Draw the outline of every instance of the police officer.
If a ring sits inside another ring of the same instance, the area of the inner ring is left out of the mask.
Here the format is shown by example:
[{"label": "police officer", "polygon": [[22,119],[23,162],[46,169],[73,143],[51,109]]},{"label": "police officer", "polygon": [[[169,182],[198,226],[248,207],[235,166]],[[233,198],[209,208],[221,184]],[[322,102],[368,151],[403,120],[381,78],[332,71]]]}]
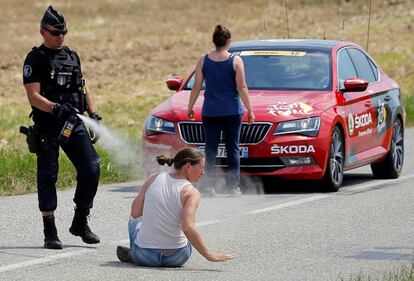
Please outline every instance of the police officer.
[{"label": "police officer", "polygon": [[[29,101],[32,107],[32,114],[37,142],[37,185],[39,208],[43,216],[44,232],[44,247],[50,249],[62,249],[62,244],[58,236],[55,224],[54,212],[57,206],[56,184],[58,172],[58,166],[59,146],[63,150],[75,167],[77,172],[77,185],[73,201],[76,205],[73,221],[69,231],[76,236],[80,236],[85,243],[92,244],[100,242],[99,237],[93,233],[88,225],[88,217],[97,190],[100,173],[99,157],[92,144],[91,135],[76,114],[87,111],[90,117],[99,122],[100,118],[89,93],[85,93],[80,61],[76,52],[63,45],[64,39],[67,33],[65,17],[50,5],[45,12],[40,24],[40,33],[43,38],[43,44],[32,49],[25,59],[23,71],[23,81]],[[68,120],[72,120],[73,124],[62,131]]]}]

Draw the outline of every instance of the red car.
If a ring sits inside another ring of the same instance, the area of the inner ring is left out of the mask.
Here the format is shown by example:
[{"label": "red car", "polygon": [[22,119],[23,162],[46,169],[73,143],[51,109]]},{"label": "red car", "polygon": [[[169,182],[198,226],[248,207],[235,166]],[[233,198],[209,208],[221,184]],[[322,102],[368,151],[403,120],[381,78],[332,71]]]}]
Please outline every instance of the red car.
[{"label": "red car", "polygon": [[[337,191],[342,183],[344,171],[369,164],[375,178],[397,178],[400,174],[403,166],[405,113],[401,102],[401,93],[398,84],[384,73],[373,59],[360,46],[349,42],[322,40],[252,40],[233,43],[229,51],[240,56],[244,62],[247,86],[256,118],[254,124],[248,125],[244,116],[240,139],[241,175],[262,176],[271,176],[289,179],[304,179],[321,180],[329,191]],[[146,122],[143,134],[143,151],[150,159],[162,153],[173,154],[182,147],[191,146],[204,149],[204,135],[200,115],[203,102],[203,91],[194,107],[195,121],[187,120],[186,113],[189,96],[194,80],[194,72],[184,82],[180,76],[166,81],[169,89],[177,91],[173,96],[153,109]],[[226,169],[226,152],[224,146],[219,147],[216,167]],[[150,172],[157,168],[153,161],[146,163],[146,171]]]}]

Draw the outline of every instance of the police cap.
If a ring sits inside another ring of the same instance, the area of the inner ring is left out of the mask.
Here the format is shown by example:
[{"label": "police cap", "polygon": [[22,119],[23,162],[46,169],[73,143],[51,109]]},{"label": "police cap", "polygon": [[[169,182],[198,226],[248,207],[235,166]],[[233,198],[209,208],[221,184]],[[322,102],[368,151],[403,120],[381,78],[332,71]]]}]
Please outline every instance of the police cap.
[{"label": "police cap", "polygon": [[66,22],[64,17],[63,14],[54,9],[51,5],[46,10],[41,21],[41,27],[46,27],[44,26],[49,25],[57,29],[62,30],[66,30]]}]

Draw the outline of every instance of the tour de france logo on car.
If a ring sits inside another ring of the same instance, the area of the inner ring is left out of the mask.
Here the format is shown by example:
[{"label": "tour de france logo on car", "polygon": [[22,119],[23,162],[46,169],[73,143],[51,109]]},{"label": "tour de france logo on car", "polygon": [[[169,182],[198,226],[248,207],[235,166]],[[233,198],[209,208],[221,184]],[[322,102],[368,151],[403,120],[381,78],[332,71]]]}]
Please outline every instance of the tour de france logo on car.
[{"label": "tour de france logo on car", "polygon": [[267,109],[270,114],[276,117],[279,116],[300,115],[308,115],[313,113],[313,107],[307,104],[300,102],[290,103],[282,102],[278,102],[278,103],[271,105],[269,105]]},{"label": "tour de france logo on car", "polygon": [[384,101],[379,101],[379,105],[377,111],[377,133],[379,134],[383,132],[385,127],[386,127],[386,118],[387,114],[385,106],[383,102]]}]

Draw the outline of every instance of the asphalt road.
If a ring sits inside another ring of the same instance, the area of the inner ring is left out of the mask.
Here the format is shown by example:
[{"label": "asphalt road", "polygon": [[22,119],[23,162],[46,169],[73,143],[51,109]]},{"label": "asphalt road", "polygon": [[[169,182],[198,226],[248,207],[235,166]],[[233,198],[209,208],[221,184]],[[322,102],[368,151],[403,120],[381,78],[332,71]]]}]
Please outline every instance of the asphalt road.
[{"label": "asphalt road", "polygon": [[414,259],[414,165],[412,160],[414,141],[414,129],[406,130],[405,147],[405,164],[402,178],[395,180],[374,180],[368,167],[347,172],[343,188],[337,193],[321,193],[313,186],[302,183],[279,189],[273,194],[250,194],[237,198],[223,197],[202,199],[198,214],[198,228],[211,250],[233,254],[235,259],[226,263],[210,263],[203,259],[195,250],[189,262],[183,268],[167,269],[137,267],[119,262],[115,253],[116,245],[127,245],[127,223],[130,204],[139,187],[139,183],[104,186],[100,187],[90,221],[91,228],[101,237],[101,243],[95,246],[86,245],[68,232],[73,213],[73,189],[59,193],[59,206],[57,212],[57,228],[65,249],[60,251],[43,249],[42,219],[37,209],[37,196],[33,194],[0,198],[0,280],[221,280],[339,280],[361,272],[378,276],[382,273],[403,264],[410,264]]}]

